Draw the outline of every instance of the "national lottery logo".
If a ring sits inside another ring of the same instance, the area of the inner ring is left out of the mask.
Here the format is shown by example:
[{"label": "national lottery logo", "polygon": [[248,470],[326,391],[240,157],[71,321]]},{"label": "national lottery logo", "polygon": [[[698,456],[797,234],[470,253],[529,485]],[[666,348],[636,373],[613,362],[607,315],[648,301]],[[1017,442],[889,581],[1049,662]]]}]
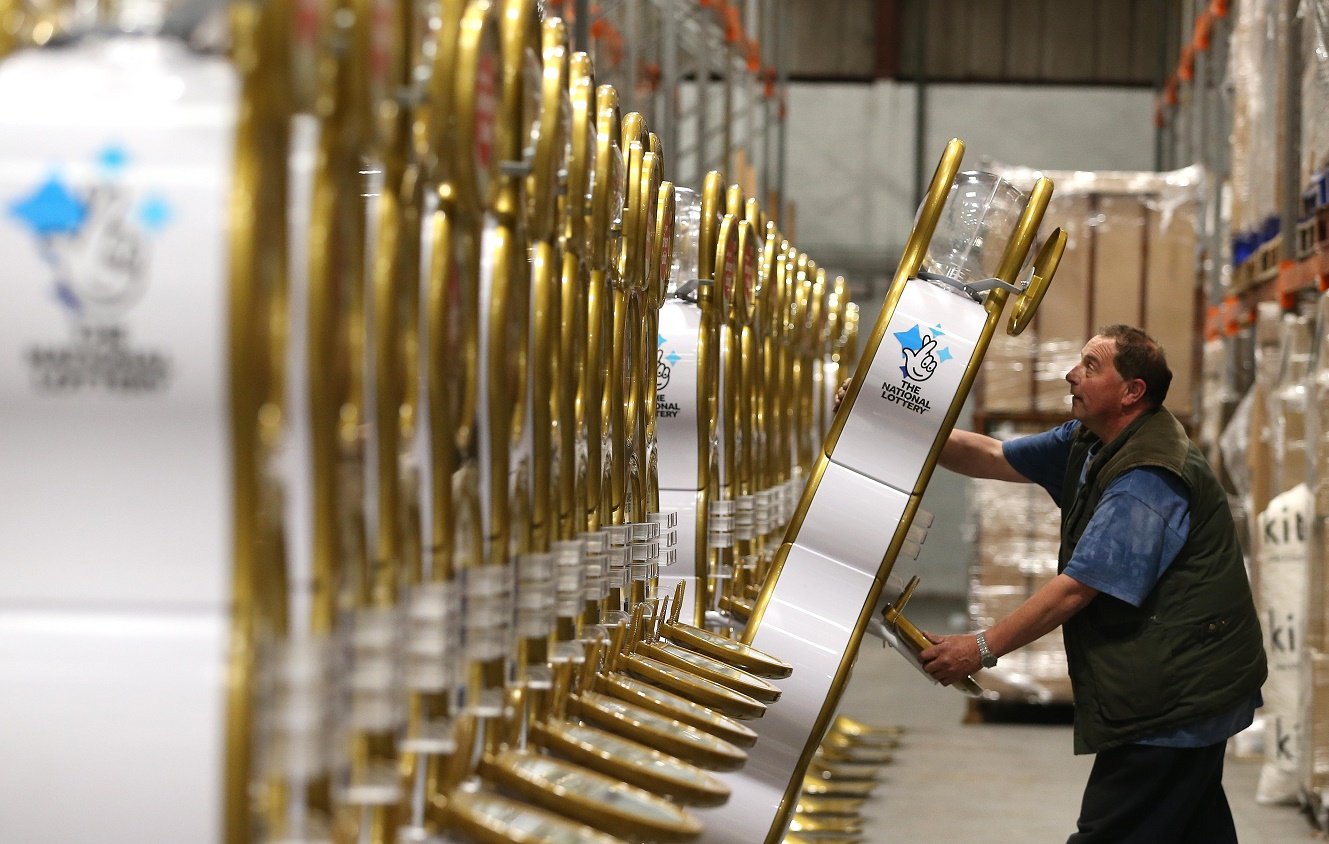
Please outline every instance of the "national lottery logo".
[{"label": "national lottery logo", "polygon": [[169,360],[162,352],[130,348],[124,319],[146,293],[152,240],[171,224],[174,212],[162,196],[151,192],[137,193],[126,184],[125,175],[133,161],[123,146],[112,144],[95,154],[91,176],[72,180],[57,169],[24,194],[3,203],[6,218],[30,232],[43,263],[49,268],[52,299],[70,320],[72,342],[33,346],[25,351],[34,384],[39,390],[62,392],[95,387],[117,392],[143,393],[163,389],[169,374]]},{"label": "national lottery logo", "polygon": [[908,330],[893,333],[900,345],[901,359],[901,377],[898,384],[888,381],[882,383],[881,397],[919,415],[931,411],[930,401],[922,395],[922,383],[928,381],[937,371],[940,366],[953,359],[949,347],[940,345],[945,335],[940,324],[930,327],[916,324]]},{"label": "national lottery logo", "polygon": [[656,386],[657,392],[666,390],[670,382],[673,368],[681,358],[675,351],[665,349],[667,338],[663,335],[658,335],[657,348],[657,382]]},{"label": "national lottery logo", "polygon": [[656,405],[656,418],[672,419],[677,417],[681,409],[677,402],[668,401],[663,394],[671,381],[673,367],[683,358],[676,352],[666,349],[667,338],[661,334],[657,341],[657,369],[656,390],[658,395]]}]

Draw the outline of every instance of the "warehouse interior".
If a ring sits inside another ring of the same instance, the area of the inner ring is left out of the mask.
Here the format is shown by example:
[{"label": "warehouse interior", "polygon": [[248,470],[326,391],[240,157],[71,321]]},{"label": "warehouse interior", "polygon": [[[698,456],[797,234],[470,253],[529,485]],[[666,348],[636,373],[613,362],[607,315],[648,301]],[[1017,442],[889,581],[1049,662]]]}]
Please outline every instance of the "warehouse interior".
[{"label": "warehouse interior", "polygon": [[1329,0],[0,0],[0,321],[0,756],[0,830],[12,841],[437,842],[571,841],[834,842],[1061,841],[1074,832],[1093,757],[1072,752],[1080,725],[1060,626],[947,689],[918,664],[929,637],[989,632],[1057,578],[1067,529],[1057,503],[1038,485],[969,478],[941,466],[952,429],[1012,440],[1076,419],[1067,376],[1100,326],[1137,325],[1165,348],[1173,379],[1166,403],[1223,489],[1269,665],[1253,724],[1227,737],[1222,781],[1241,842],[1322,841],[1329,825],[1329,179]]}]

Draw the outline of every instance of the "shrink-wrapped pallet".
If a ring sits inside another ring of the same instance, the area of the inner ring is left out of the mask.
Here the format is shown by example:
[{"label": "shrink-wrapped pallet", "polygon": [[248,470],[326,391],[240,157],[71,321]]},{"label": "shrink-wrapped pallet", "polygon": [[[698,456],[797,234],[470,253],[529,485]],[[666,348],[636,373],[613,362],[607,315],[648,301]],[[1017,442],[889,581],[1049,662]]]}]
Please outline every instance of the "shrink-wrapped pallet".
[{"label": "shrink-wrapped pallet", "polygon": [[1306,378],[1306,448],[1307,482],[1310,491],[1308,579],[1306,592],[1307,654],[1303,662],[1302,685],[1302,716],[1306,729],[1303,737],[1306,750],[1302,760],[1302,788],[1321,828],[1326,826],[1329,798],[1329,612],[1325,606],[1329,588],[1329,478],[1329,294],[1319,298],[1308,374]]},{"label": "shrink-wrapped pallet", "polygon": [[[1278,210],[1277,175],[1279,93],[1278,82],[1280,25],[1279,18],[1280,3],[1258,0],[1238,4],[1235,10],[1228,65],[1233,107],[1232,162],[1231,182],[1233,201],[1231,218],[1234,235],[1256,234]],[[1249,248],[1234,251],[1233,262],[1239,265],[1247,256]]]},{"label": "shrink-wrapped pallet", "polygon": [[1299,799],[1303,760],[1308,752],[1304,719],[1303,687],[1305,679],[1303,663],[1307,649],[1308,622],[1309,536],[1312,499],[1306,480],[1306,382],[1310,352],[1310,320],[1290,313],[1281,319],[1278,378],[1268,395],[1273,457],[1272,488],[1279,491],[1260,518],[1260,550],[1257,558],[1261,585],[1259,603],[1270,674],[1264,688],[1265,761],[1257,788],[1257,800],[1264,803],[1294,803]]},{"label": "shrink-wrapped pallet", "polygon": [[[969,614],[974,629],[986,629],[1008,615],[1057,574],[1060,516],[1057,506],[1040,486],[991,480],[975,480],[970,486],[970,506],[977,551],[970,577]],[[1060,628],[1001,659],[997,667],[983,671],[979,681],[992,696],[1004,702],[1048,704],[1070,702],[1071,694]]]},{"label": "shrink-wrapped pallet", "polygon": [[1259,518],[1263,540],[1258,560],[1261,582],[1259,607],[1270,674],[1263,688],[1265,732],[1265,762],[1258,782],[1256,800],[1262,803],[1297,803],[1299,794],[1302,719],[1301,708],[1301,658],[1305,646],[1304,624],[1308,539],[1306,528],[1311,494],[1305,484],[1300,485],[1275,497]]},{"label": "shrink-wrapped pallet", "polygon": [[1329,167],[1329,4],[1321,0],[1303,0],[1299,12],[1303,17],[1302,29],[1303,39],[1302,55],[1303,69],[1301,84],[1301,166],[1299,183],[1302,187],[1312,185],[1317,175]]}]

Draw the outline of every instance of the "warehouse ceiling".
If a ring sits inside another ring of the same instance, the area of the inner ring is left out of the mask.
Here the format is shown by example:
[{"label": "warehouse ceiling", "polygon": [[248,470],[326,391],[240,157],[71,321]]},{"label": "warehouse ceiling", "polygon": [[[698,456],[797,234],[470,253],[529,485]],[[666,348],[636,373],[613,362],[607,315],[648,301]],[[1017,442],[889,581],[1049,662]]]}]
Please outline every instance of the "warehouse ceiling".
[{"label": "warehouse ceiling", "polygon": [[781,13],[788,15],[788,71],[794,80],[869,80],[887,78],[910,80],[922,77],[931,82],[961,82],[1156,86],[1162,69],[1176,62],[1168,53],[1180,41],[1181,0],[781,0]]}]

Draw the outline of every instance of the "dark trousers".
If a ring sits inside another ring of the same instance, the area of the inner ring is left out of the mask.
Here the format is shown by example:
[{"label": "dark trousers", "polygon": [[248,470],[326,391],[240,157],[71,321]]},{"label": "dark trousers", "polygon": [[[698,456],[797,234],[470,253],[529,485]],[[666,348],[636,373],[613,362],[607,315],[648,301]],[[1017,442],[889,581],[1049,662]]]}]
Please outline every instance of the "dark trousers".
[{"label": "dark trousers", "polygon": [[1098,753],[1085,789],[1077,832],[1069,837],[1067,844],[1234,844],[1237,840],[1233,819],[1222,785],[1225,742],[1202,748],[1188,749],[1127,745]]}]

